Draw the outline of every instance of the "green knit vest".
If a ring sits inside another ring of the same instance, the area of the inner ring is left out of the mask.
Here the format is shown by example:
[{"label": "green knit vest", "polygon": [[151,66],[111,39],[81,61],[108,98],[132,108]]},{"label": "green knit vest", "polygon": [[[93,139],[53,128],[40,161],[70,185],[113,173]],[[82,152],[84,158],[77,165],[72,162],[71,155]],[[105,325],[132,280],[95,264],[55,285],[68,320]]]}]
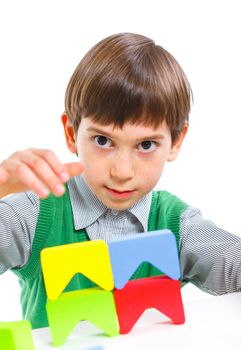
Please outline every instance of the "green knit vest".
[{"label": "green knit vest", "polygon": [[[46,294],[42,274],[40,260],[40,253],[43,248],[65,244],[85,241],[89,239],[85,229],[76,231],[74,227],[73,216],[68,190],[65,193],[62,197],[58,197],[51,196],[46,199],[40,201],[40,208],[38,220],[30,258],[26,265],[21,268],[12,270],[19,278],[21,289],[21,301],[24,319],[28,319],[32,324],[32,328],[39,328],[48,326],[46,310]],[[178,248],[179,246],[179,228],[180,216],[187,207],[187,205],[176,197],[165,191],[153,192],[151,207],[148,222],[148,231],[152,231],[160,229],[170,229],[175,235]],[[76,274],[65,289],[65,292],[79,289],[92,287],[96,285],[81,274]],[[147,263],[143,263],[136,271],[132,277],[132,279],[140,278],[150,276],[159,275],[162,273],[151,265]]]}]

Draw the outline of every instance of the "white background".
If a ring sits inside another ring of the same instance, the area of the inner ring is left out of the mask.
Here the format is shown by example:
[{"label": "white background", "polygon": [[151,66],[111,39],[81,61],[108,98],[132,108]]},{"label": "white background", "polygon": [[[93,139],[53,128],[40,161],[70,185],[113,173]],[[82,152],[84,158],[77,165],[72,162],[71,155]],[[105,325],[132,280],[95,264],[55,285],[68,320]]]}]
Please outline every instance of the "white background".
[{"label": "white background", "polygon": [[[134,32],[149,36],[172,53],[182,66],[190,81],[194,95],[194,102],[190,118],[190,129],[179,157],[175,162],[168,164],[158,186],[174,193],[190,204],[201,208],[205,217],[211,219],[217,224],[241,236],[240,207],[241,190],[239,183],[241,173],[240,166],[240,116],[241,48],[240,42],[241,24],[240,1],[203,0],[197,1],[189,0],[143,1],[137,0],[105,1],[43,0],[39,1],[29,0],[0,0],[0,161],[16,150],[32,147],[51,148],[64,162],[76,159],[66,150],[60,119],[64,106],[64,93],[70,76],[83,55],[95,43],[107,36],[119,32]],[[0,277],[0,320],[12,320],[21,318],[19,302],[19,290],[16,277],[9,272]],[[186,299],[201,297],[193,287],[185,295]]]}]

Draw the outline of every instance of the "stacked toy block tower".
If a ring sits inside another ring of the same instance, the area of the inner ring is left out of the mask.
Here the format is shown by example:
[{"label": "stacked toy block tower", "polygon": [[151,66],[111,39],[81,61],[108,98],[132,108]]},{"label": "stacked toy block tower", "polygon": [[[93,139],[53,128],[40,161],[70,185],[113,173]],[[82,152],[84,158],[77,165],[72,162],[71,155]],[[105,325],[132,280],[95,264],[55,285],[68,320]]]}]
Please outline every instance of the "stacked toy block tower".
[{"label": "stacked toy block tower", "polygon": [[[41,262],[48,301],[46,306],[48,318],[54,345],[62,345],[78,322],[82,320],[90,321],[110,336],[128,333],[145,310],[149,308],[155,308],[166,315],[176,324],[184,323],[185,319],[180,290],[180,271],[179,260],[175,237],[169,230],[161,230],[134,235],[122,240],[114,241],[107,244],[101,240],[90,241],[81,243],[76,243],[43,249],[41,253]],[[80,273],[95,283],[96,287],[67,292],[62,292],[76,273]],[[142,278],[130,280],[133,274],[142,263],[149,263],[160,271],[160,276]]]}]

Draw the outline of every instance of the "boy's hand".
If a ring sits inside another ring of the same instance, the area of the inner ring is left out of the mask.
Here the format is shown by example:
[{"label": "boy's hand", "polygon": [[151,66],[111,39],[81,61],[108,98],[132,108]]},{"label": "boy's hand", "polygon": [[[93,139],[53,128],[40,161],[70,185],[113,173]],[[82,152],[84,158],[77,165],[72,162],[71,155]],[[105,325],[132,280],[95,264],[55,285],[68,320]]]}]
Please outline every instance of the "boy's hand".
[{"label": "boy's hand", "polygon": [[40,198],[46,198],[50,192],[57,196],[61,196],[64,192],[64,184],[71,177],[78,175],[83,172],[83,165],[79,162],[70,163],[66,164],[62,164],[54,153],[50,150],[36,149],[31,148],[27,150],[16,152],[0,164],[0,198],[9,194],[31,190],[35,191]]}]

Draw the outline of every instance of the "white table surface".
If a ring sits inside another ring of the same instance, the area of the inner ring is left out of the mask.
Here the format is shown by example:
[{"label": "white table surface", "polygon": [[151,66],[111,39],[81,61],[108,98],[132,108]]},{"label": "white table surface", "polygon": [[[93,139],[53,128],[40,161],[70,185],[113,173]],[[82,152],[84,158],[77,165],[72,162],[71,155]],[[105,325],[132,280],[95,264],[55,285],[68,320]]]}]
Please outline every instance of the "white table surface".
[{"label": "white table surface", "polygon": [[186,322],[182,325],[175,325],[161,313],[153,309],[144,311],[145,312],[128,335],[121,335],[114,337],[108,337],[90,323],[86,321],[80,322],[69,336],[65,344],[59,347],[53,347],[51,343],[51,337],[49,328],[38,329],[33,331],[34,343],[37,350],[63,349],[64,350],[86,350],[96,346],[100,346],[105,350],[131,350],[135,349],[142,350],[162,349],[175,350],[183,349],[188,350],[208,349],[227,350],[232,350],[241,349],[241,293],[236,293],[232,294],[220,296],[199,301],[189,302],[184,304]]}]

